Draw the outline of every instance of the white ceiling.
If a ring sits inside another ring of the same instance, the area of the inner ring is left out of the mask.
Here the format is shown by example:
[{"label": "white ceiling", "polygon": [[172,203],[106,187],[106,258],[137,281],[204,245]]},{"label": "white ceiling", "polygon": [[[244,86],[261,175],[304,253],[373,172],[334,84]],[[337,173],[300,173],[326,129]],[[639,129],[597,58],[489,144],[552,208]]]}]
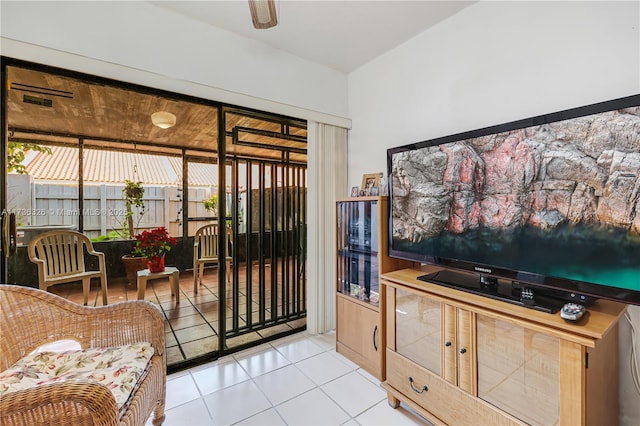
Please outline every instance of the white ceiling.
[{"label": "white ceiling", "polygon": [[248,2],[244,0],[229,0],[225,1],[150,1],[155,5],[204,23],[236,33],[242,36],[257,40],[300,57],[346,73],[350,72],[387,51],[394,48],[475,2],[451,0],[445,1],[417,0],[404,1],[382,0],[322,0],[276,0],[278,26],[265,30],[256,30],[252,26]]}]

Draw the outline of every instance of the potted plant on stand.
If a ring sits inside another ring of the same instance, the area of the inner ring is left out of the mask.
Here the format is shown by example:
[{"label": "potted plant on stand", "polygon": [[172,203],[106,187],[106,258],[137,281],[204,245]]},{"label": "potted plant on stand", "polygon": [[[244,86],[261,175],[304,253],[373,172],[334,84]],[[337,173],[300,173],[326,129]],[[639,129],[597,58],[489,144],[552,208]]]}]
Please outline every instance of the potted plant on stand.
[{"label": "potted plant on stand", "polygon": [[177,244],[177,240],[169,235],[165,227],[160,227],[150,230],[146,230],[136,235],[136,244],[132,254],[145,258],[146,267],[153,273],[165,271],[165,255]]}]

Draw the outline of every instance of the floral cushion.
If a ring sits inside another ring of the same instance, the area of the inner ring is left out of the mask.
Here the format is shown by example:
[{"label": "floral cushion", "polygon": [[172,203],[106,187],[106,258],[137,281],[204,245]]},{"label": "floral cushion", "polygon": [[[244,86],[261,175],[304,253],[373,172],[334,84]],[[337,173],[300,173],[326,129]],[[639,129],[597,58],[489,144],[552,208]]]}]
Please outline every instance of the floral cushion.
[{"label": "floral cushion", "polygon": [[52,383],[68,379],[88,379],[104,385],[109,388],[114,396],[119,409],[122,410],[136,386],[147,373],[149,362],[154,353],[154,349],[146,342],[107,348],[92,348],[84,350],[72,350],[61,352],[35,352],[22,358],[6,370],[0,373],[0,397],[8,393],[33,387]]}]

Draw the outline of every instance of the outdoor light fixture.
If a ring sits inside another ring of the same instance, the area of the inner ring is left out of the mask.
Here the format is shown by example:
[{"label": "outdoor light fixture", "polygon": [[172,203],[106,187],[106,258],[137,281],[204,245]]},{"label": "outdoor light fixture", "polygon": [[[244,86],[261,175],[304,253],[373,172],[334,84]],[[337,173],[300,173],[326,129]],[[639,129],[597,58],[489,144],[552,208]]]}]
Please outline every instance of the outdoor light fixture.
[{"label": "outdoor light fixture", "polygon": [[172,127],[176,124],[176,117],[174,114],[164,111],[159,111],[151,114],[151,119],[153,124],[158,127],[164,129]]},{"label": "outdoor light fixture", "polygon": [[275,0],[248,0],[253,24],[256,29],[267,29],[276,26],[278,22],[277,21]]}]

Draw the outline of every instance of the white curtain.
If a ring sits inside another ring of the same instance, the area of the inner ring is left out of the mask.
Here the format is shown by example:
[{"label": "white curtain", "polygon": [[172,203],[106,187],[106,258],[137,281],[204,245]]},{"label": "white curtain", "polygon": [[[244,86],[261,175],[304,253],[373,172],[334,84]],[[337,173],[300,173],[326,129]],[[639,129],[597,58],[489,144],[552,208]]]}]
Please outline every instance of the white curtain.
[{"label": "white curtain", "polygon": [[335,296],[336,290],[336,199],[347,197],[347,129],[316,122],[308,121],[308,185],[307,286],[307,331],[312,334],[324,333],[335,329],[336,319]]}]

